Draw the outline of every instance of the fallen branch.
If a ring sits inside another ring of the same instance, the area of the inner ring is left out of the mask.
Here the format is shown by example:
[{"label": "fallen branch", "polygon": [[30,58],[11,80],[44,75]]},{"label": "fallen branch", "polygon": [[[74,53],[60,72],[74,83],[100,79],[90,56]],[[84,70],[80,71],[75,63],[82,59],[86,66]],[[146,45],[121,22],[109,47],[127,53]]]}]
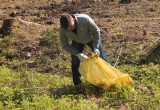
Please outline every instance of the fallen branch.
[{"label": "fallen branch", "polygon": [[28,26],[34,26],[32,25],[39,27],[44,27],[42,28],[46,27],[40,24],[31,22],[25,21],[19,18],[16,19],[20,20],[18,21]]},{"label": "fallen branch", "polygon": [[120,55],[122,51],[122,47],[117,51],[119,51],[118,56],[116,60],[116,62],[114,66],[115,67],[117,65]]},{"label": "fallen branch", "polygon": [[[132,60],[128,59],[128,58],[121,55],[121,51],[122,51],[121,49],[118,55],[119,57],[118,57],[116,62],[118,62],[119,58],[120,57],[127,60],[130,61],[130,62],[135,64],[138,65],[138,63]],[[112,51],[116,56],[117,53],[113,51]]]},{"label": "fallen branch", "polygon": [[129,59],[126,57],[119,55],[121,57],[137,65],[138,65],[138,63]]}]

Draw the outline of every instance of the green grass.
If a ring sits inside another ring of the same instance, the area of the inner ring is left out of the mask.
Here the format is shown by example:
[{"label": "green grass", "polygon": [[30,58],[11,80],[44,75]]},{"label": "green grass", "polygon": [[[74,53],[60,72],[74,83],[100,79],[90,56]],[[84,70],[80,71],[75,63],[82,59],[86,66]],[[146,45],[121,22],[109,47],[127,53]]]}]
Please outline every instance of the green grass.
[{"label": "green grass", "polygon": [[123,108],[132,110],[133,108],[138,110],[142,109],[153,110],[158,110],[160,102],[160,77],[158,76],[159,72],[159,65],[148,64],[150,65],[135,66],[133,65],[129,65],[117,66],[120,70],[128,72],[133,79],[135,83],[134,85],[134,89],[124,88],[116,91],[110,90],[105,90],[99,89],[89,84],[83,79],[83,86],[85,89],[80,93],[75,89],[72,83],[72,77],[66,77],[58,75],[54,75],[46,73],[40,73],[32,71],[26,69],[18,71],[11,70],[5,66],[0,66],[0,105],[1,109],[10,109],[39,110],[44,110],[50,109],[55,110],[53,109],[66,110],[70,109],[73,110],[79,110],[86,109],[84,110],[97,109],[118,109]]}]

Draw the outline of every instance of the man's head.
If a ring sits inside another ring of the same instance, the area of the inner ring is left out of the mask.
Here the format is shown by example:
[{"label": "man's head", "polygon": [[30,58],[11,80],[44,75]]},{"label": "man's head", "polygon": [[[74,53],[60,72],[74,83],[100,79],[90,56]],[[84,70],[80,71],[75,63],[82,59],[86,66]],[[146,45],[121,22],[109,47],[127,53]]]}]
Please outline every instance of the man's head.
[{"label": "man's head", "polygon": [[65,29],[72,30],[76,29],[75,28],[75,20],[71,15],[67,13],[63,13],[60,18],[60,26]]}]

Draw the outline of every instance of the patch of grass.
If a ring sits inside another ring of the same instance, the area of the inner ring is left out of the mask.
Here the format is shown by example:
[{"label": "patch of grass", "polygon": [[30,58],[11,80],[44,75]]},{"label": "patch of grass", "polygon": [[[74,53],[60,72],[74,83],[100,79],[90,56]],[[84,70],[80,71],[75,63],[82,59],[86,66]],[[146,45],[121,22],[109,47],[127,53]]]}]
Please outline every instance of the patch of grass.
[{"label": "patch of grass", "polygon": [[16,71],[11,70],[5,66],[0,66],[0,100],[1,108],[10,109],[50,109],[58,109],[62,110],[67,108],[68,109],[75,109],[79,110],[84,109],[88,110],[93,109],[122,109],[120,108],[129,109],[159,109],[160,98],[159,91],[160,93],[159,82],[159,65],[148,64],[150,65],[133,66],[135,65],[122,65],[117,67],[122,71],[128,72],[133,79],[135,83],[134,89],[126,88],[125,87],[116,91],[112,90],[103,90],[94,86],[89,84],[83,80],[82,91],[76,91],[72,83],[72,78],[56,75],[48,74],[46,73],[44,74],[33,71],[28,70],[27,68],[22,70]]}]

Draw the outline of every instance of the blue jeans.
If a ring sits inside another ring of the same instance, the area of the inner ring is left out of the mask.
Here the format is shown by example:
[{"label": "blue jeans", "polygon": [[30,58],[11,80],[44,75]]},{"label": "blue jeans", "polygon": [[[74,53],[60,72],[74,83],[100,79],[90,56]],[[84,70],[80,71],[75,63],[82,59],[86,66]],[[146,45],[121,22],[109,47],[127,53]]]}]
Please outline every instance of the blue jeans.
[{"label": "blue jeans", "polygon": [[[74,85],[77,85],[81,83],[81,76],[78,70],[80,63],[80,61],[78,57],[74,55],[71,55],[72,71],[73,81]],[[72,42],[71,46],[77,50],[78,50],[78,53],[82,53],[84,48],[84,44],[79,43],[72,41]],[[98,48],[100,52],[100,55],[99,56],[103,59],[109,63],[110,63],[107,57],[104,52],[102,47],[102,43],[100,42],[99,42],[99,48]],[[86,44],[92,49],[90,50],[94,51],[93,45],[93,41],[92,41]]]}]

